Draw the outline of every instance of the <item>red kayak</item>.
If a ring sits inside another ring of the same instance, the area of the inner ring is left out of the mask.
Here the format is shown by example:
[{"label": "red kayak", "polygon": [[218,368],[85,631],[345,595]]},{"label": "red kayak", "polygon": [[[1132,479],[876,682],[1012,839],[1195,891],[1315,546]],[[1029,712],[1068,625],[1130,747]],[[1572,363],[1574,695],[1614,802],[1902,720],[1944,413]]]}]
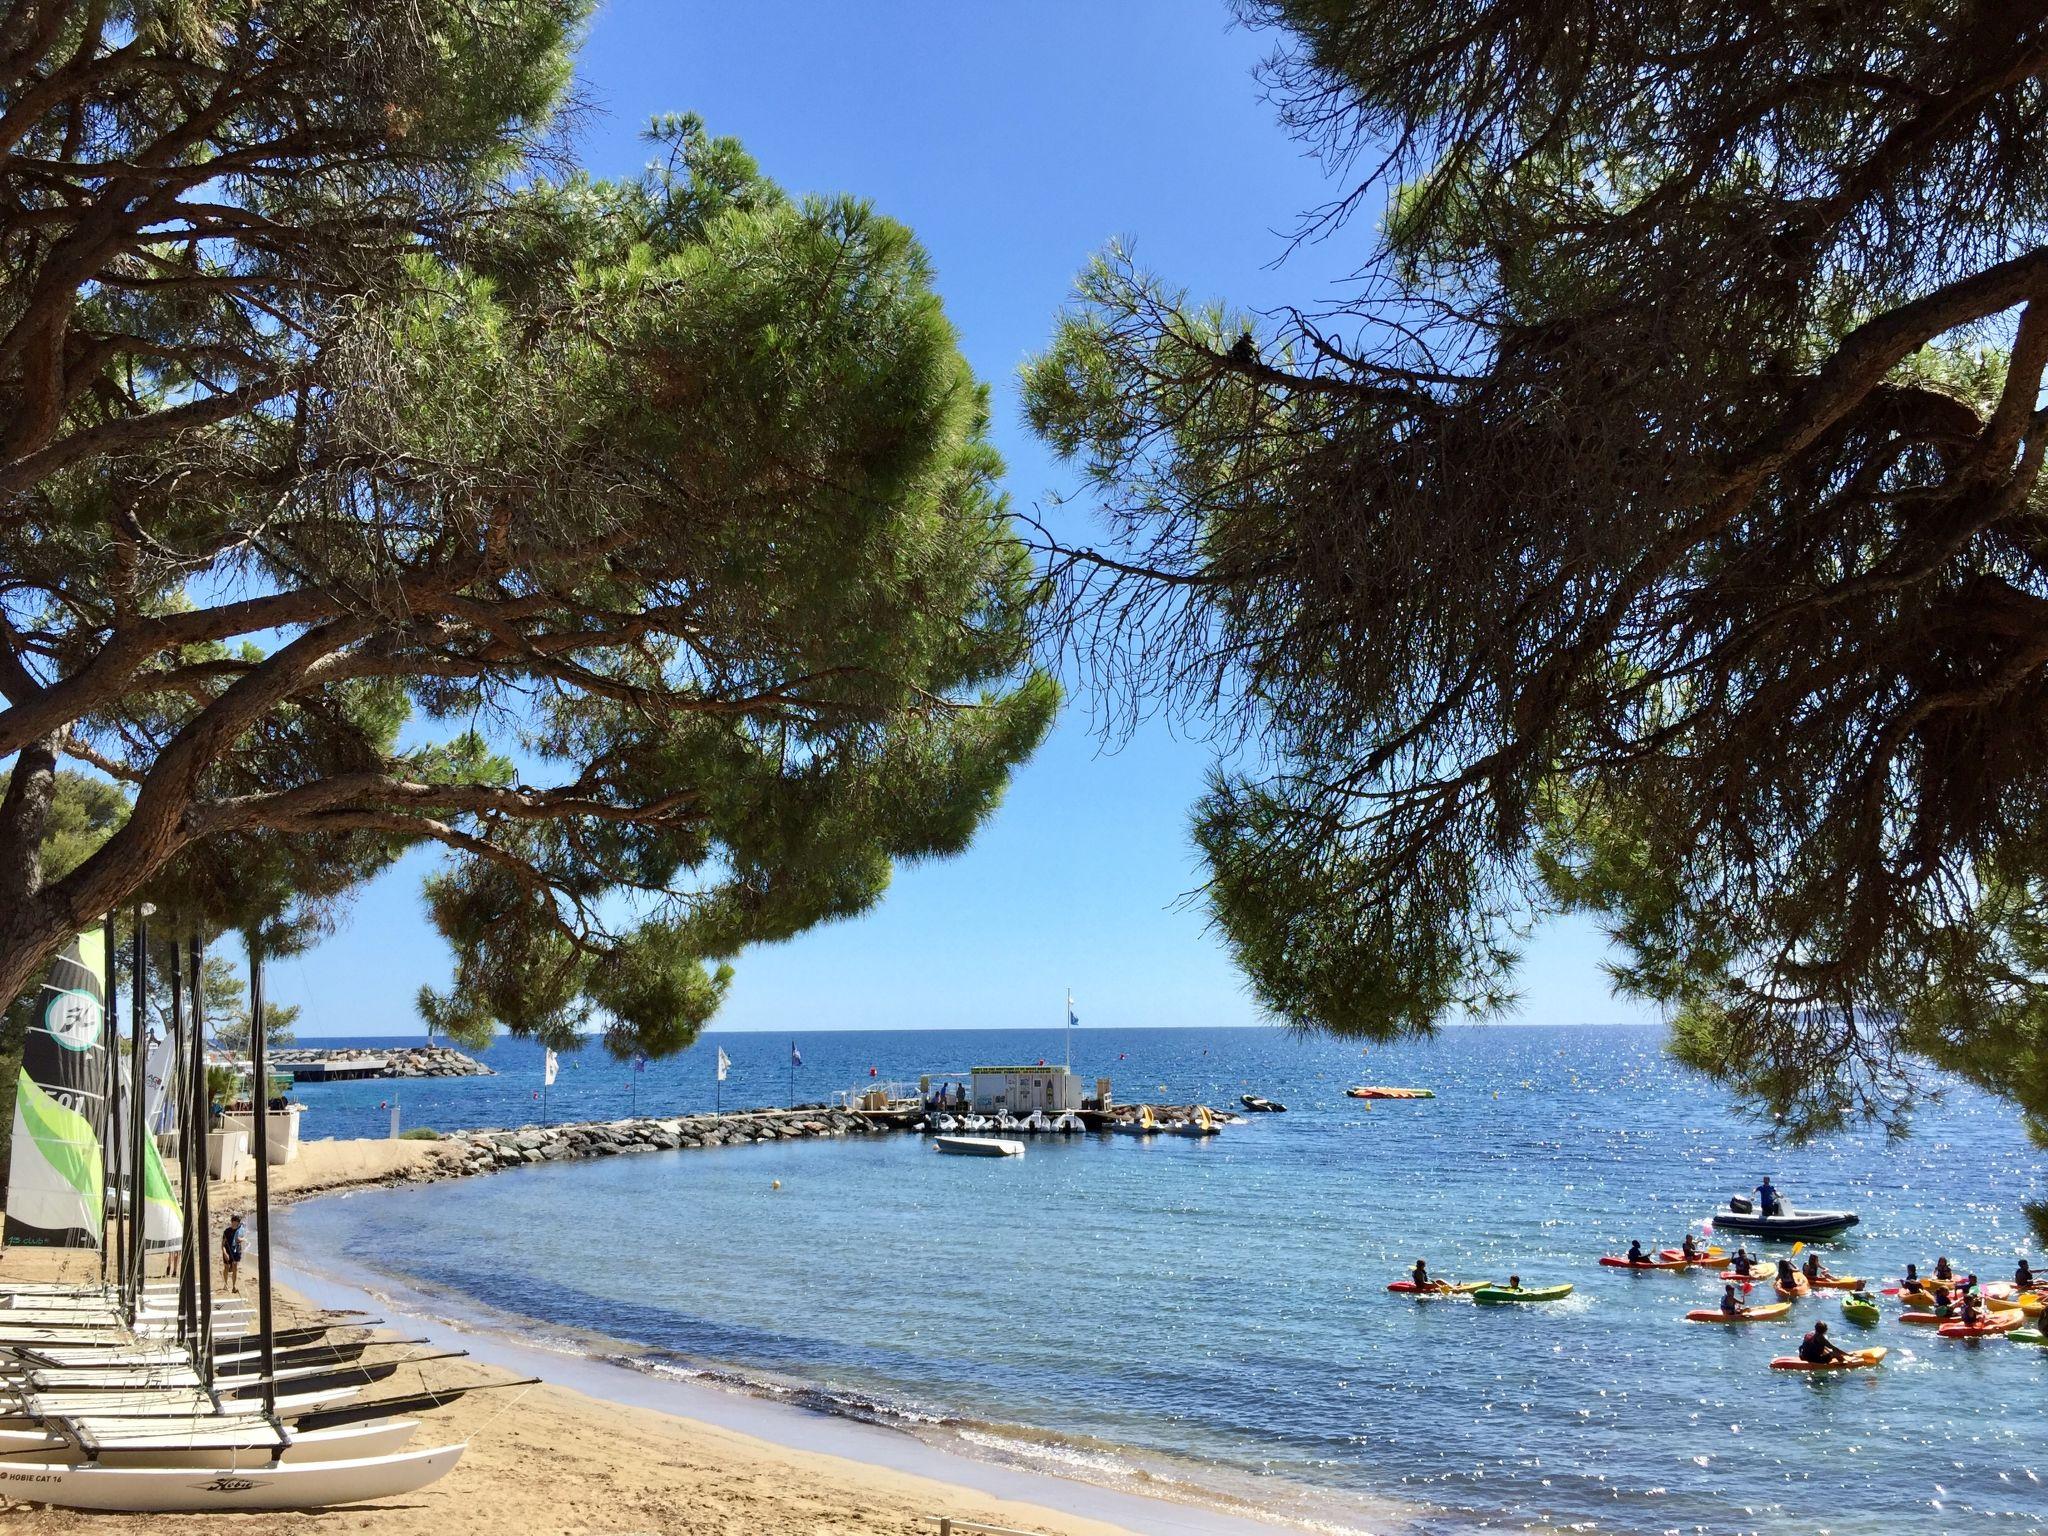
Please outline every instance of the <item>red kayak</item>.
[{"label": "red kayak", "polygon": [[1969,1339],[1999,1335],[2019,1327],[2024,1319],[2024,1313],[2016,1311],[1994,1314],[1973,1324],[1966,1324],[1960,1321],[1948,1322],[1937,1329],[1939,1337],[1957,1339]]},{"label": "red kayak", "polygon": [[1680,1258],[1675,1260],[1655,1259],[1632,1261],[1622,1256],[1609,1255],[1599,1258],[1601,1266],[1643,1270],[1667,1270],[1687,1268],[1700,1261],[1687,1260]]},{"label": "red kayak", "polygon": [[1434,1281],[1424,1287],[1419,1287],[1411,1280],[1401,1280],[1388,1284],[1387,1290],[1394,1293],[1430,1295],[1435,1294],[1467,1294],[1481,1287],[1486,1282],[1458,1282]]}]

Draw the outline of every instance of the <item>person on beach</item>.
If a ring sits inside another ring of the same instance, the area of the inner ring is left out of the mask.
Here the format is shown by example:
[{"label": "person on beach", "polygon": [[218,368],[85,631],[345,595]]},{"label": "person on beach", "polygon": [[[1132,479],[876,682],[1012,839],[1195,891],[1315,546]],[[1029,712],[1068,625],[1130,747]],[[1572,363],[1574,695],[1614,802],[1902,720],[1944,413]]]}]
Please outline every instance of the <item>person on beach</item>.
[{"label": "person on beach", "polygon": [[1760,1214],[1767,1218],[1778,1215],[1780,1208],[1779,1195],[1770,1178],[1767,1174],[1756,1189],[1759,1199]]},{"label": "person on beach", "polygon": [[1847,1358],[1846,1353],[1832,1343],[1827,1334],[1827,1323],[1816,1322],[1812,1330],[1802,1340],[1798,1350],[1798,1357],[1803,1361],[1813,1364],[1828,1364],[1839,1363]]},{"label": "person on beach", "polygon": [[243,1216],[238,1211],[224,1230],[222,1236],[222,1250],[223,1280],[229,1291],[238,1294],[239,1265],[243,1255]]},{"label": "person on beach", "polygon": [[1738,1298],[1735,1285],[1731,1283],[1724,1285],[1724,1291],[1720,1304],[1722,1314],[1728,1316],[1745,1316],[1749,1310],[1748,1305]]}]

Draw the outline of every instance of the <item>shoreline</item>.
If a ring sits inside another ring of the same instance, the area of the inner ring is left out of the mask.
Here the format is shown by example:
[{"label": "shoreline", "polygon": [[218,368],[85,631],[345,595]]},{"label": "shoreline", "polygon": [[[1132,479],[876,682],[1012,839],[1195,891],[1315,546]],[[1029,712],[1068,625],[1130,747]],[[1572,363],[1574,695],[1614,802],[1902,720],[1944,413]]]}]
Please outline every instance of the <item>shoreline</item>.
[{"label": "shoreline", "polygon": [[[839,1459],[863,1468],[925,1480],[957,1496],[952,1506],[934,1506],[929,1512],[970,1520],[960,1507],[976,1499],[999,1499],[1032,1525],[1063,1532],[1076,1519],[1143,1536],[1298,1536],[1304,1529],[1363,1536],[1366,1528],[1275,1519],[1221,1509],[1198,1499],[1199,1489],[1142,1493],[932,1443],[904,1429],[769,1395],[745,1382],[646,1370],[579,1350],[562,1327],[555,1338],[514,1337],[507,1329],[526,1320],[492,1318],[468,1297],[428,1294],[397,1278],[369,1271],[341,1276],[313,1266],[303,1255],[280,1248],[278,1282],[315,1307],[367,1311],[434,1348],[465,1348],[475,1363],[492,1369],[541,1378],[550,1386],[598,1403],[654,1414],[785,1451]],[[1371,1529],[1384,1533],[1399,1526],[1379,1523]]]},{"label": "shoreline", "polygon": [[[606,1404],[653,1412],[786,1451],[825,1453],[893,1473],[928,1479],[967,1495],[1023,1502],[1067,1518],[1107,1520],[1121,1530],[1173,1536],[1273,1536],[1310,1531],[1346,1536],[1400,1531],[1424,1512],[1293,1483],[1233,1490],[1145,1466],[1143,1453],[1105,1446],[1096,1476],[1041,1464],[1057,1453],[1089,1466],[1090,1450],[1052,1431],[1021,1424],[962,1424],[919,1415],[865,1414],[814,1380],[769,1380],[711,1363],[674,1368],[637,1355],[645,1346],[539,1319],[501,1314],[472,1296],[334,1256],[302,1253],[276,1237],[279,1281],[318,1306],[368,1311],[440,1348],[467,1348],[475,1359]],[[461,1142],[326,1139],[301,1143],[299,1160],[270,1170],[274,1208],[517,1170],[518,1162],[476,1168]],[[252,1184],[212,1185],[214,1215],[254,1196]],[[738,1111],[727,1117],[744,1123],[761,1112]],[[1301,1506],[1277,1512],[1268,1499]],[[1324,1501],[1364,1506],[1333,1510]]]}]

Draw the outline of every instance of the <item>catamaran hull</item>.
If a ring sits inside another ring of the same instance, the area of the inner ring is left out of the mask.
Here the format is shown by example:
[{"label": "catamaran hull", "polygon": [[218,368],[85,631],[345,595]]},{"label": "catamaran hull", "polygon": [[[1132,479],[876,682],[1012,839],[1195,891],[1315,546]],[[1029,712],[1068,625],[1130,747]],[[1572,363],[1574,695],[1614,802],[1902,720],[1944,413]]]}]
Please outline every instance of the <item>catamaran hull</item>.
[{"label": "catamaran hull", "polygon": [[0,1496],[64,1508],[129,1512],[206,1512],[218,1510],[290,1510],[352,1505],[412,1492],[441,1478],[455,1466],[464,1448],[459,1444],[388,1456],[233,1470],[198,1468],[137,1468],[122,1466],[0,1463]]},{"label": "catamaran hull", "polygon": [[[87,1457],[66,1436],[33,1432],[0,1432],[0,1466],[34,1457],[39,1462],[70,1465],[98,1464],[128,1468],[268,1468],[275,1430],[250,1435],[247,1443],[235,1445],[194,1443],[219,1436],[201,1424],[151,1437],[148,1444],[110,1444],[100,1448],[96,1457]],[[418,1428],[417,1420],[397,1420],[303,1432],[293,1436],[277,1459],[288,1465],[385,1456],[404,1450]]]}]

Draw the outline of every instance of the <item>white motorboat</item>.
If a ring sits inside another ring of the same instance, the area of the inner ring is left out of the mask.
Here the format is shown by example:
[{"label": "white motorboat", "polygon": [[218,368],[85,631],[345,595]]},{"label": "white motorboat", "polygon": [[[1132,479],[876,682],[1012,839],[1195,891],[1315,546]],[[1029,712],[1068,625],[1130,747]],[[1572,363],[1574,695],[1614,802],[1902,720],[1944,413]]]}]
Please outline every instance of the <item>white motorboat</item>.
[{"label": "white motorboat", "polygon": [[935,1137],[934,1144],[939,1153],[958,1156],[993,1157],[1022,1156],[1026,1150],[1023,1143],[1012,1139],[969,1136],[942,1136]]}]

